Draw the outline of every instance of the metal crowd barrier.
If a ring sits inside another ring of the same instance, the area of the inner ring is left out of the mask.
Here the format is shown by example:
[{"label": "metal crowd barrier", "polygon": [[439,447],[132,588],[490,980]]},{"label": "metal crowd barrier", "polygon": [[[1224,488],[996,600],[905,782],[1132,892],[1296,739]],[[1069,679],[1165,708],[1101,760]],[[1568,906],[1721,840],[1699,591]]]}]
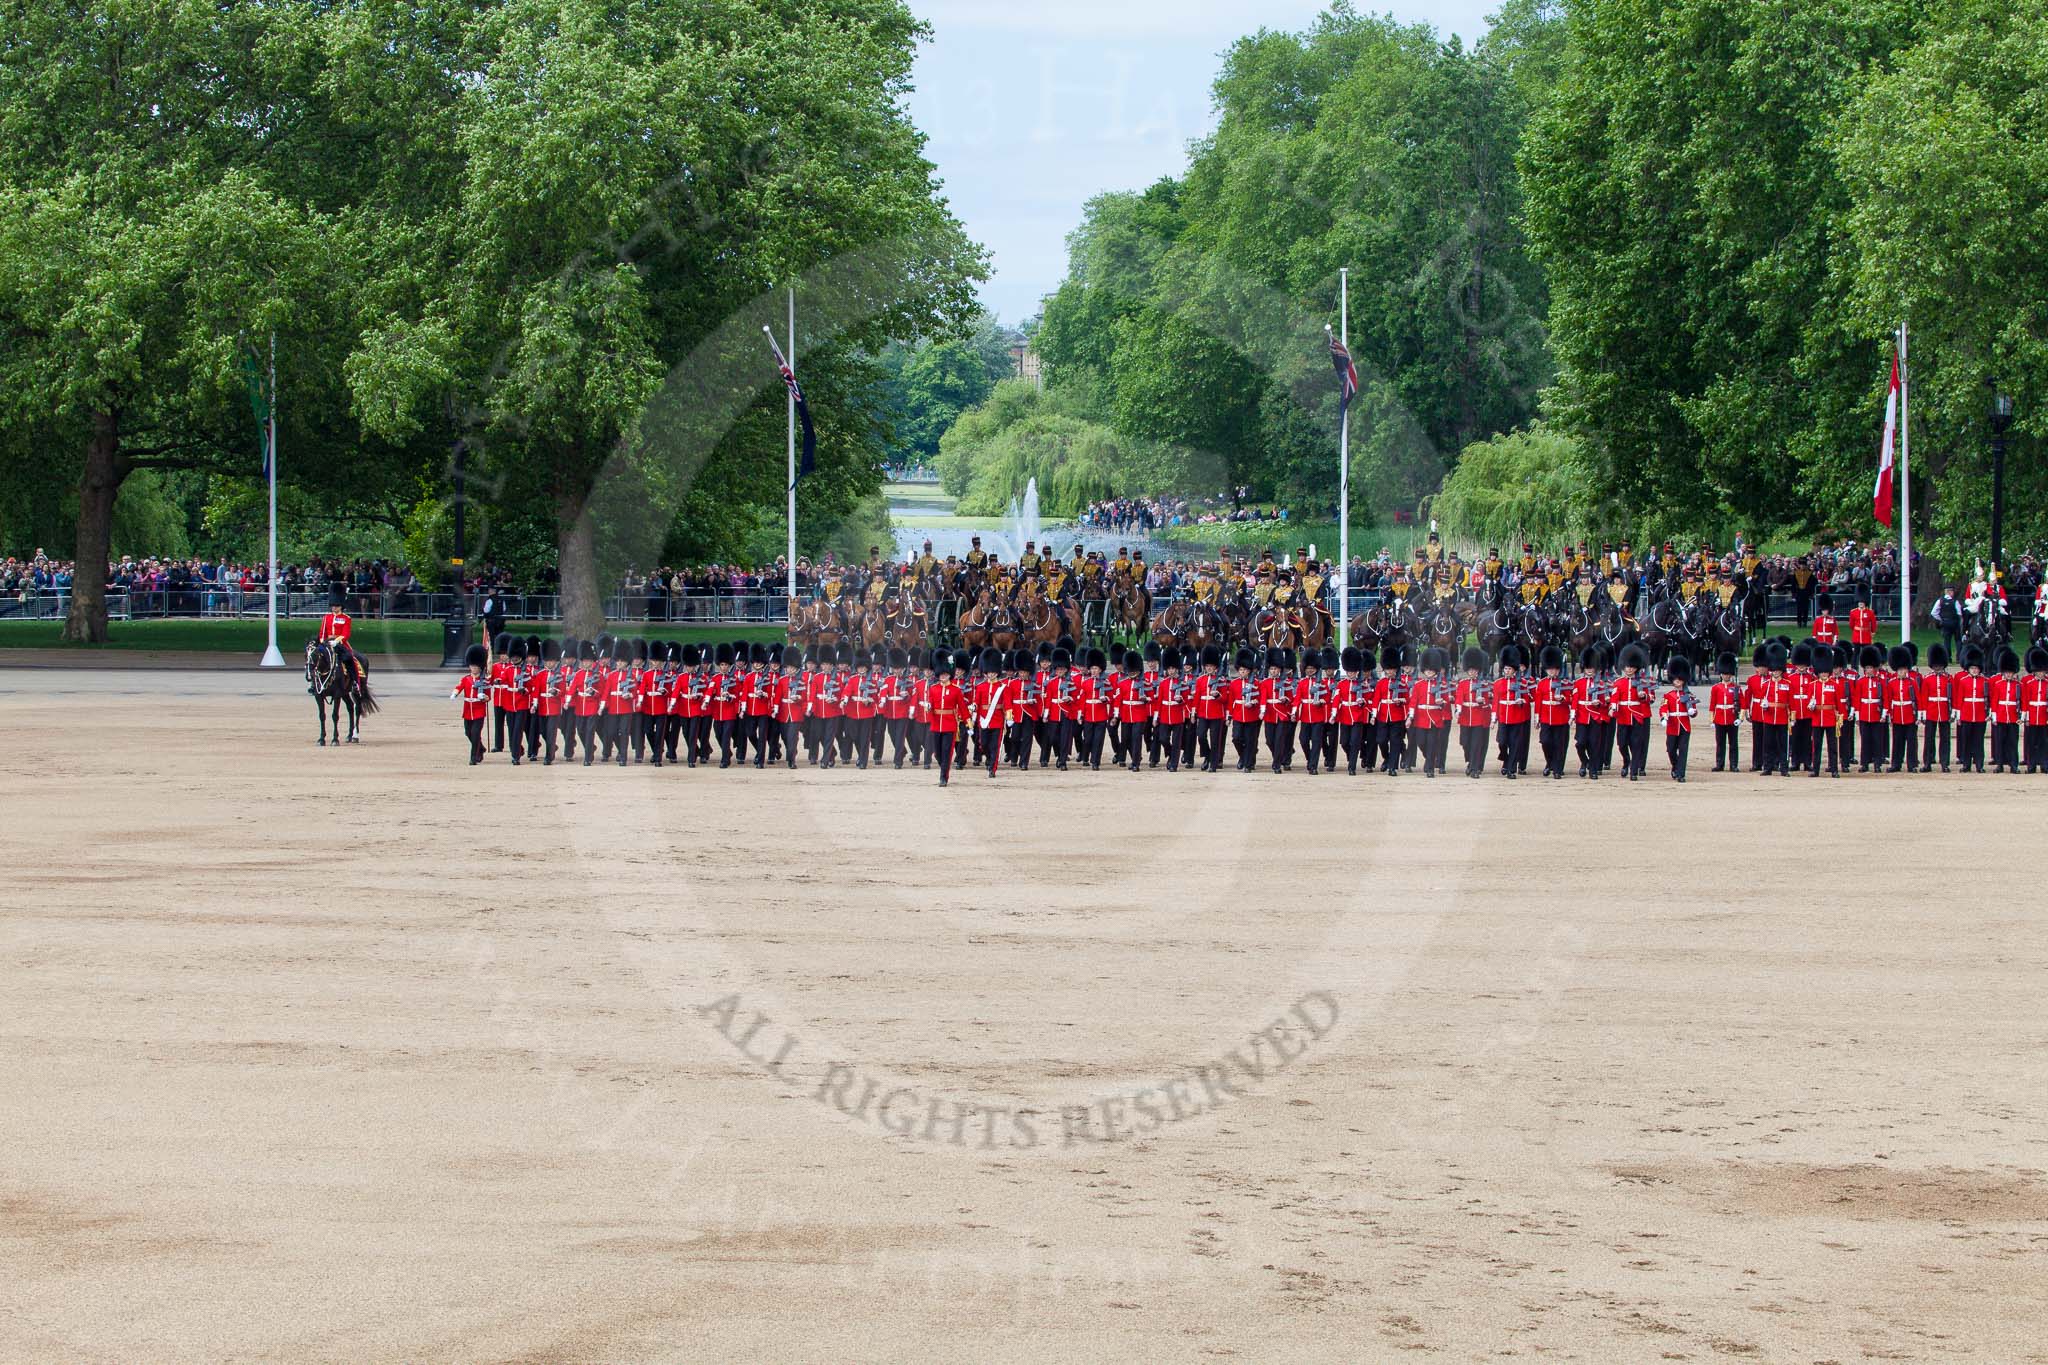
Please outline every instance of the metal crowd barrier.
[{"label": "metal crowd barrier", "polygon": [[[781,593],[684,591],[664,594],[612,594],[604,600],[604,612],[611,621],[708,625],[776,625],[787,621],[787,602]],[[174,589],[110,589],[107,594],[109,618],[123,620],[171,618],[263,619],[269,607],[266,590],[201,586]],[[281,592],[278,607],[282,618],[318,618],[337,604],[360,619],[439,619],[448,616],[457,595],[445,592],[360,592],[322,588]],[[0,619],[62,619],[68,611],[70,591],[46,589],[0,594]],[[554,594],[490,593],[505,620],[552,621],[561,619],[561,598]],[[1799,619],[1795,597],[1783,593],[1771,595],[1768,619],[1776,624]],[[1872,605],[1880,621],[1896,624],[1900,614],[1896,589],[1873,595]],[[1350,609],[1359,612],[1388,596],[1384,587],[1353,588]],[[1157,605],[1192,598],[1189,587],[1154,594]],[[483,595],[469,594],[463,598],[465,614],[478,616]],[[1090,603],[1088,625],[1096,629],[1107,607]],[[1837,592],[1838,619],[1847,615]],[[1338,596],[1332,589],[1328,601],[1334,611]]]}]

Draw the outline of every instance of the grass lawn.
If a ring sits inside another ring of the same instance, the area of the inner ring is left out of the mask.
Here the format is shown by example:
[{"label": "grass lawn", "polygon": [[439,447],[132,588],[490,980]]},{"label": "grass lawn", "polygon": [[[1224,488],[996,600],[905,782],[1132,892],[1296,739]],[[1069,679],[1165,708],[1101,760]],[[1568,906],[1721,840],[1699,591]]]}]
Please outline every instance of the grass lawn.
[{"label": "grass lawn", "polygon": [[907,506],[930,507],[937,511],[950,512],[955,500],[937,484],[914,484],[890,483],[884,485],[882,491],[886,501]]},{"label": "grass lawn", "polygon": [[[95,647],[68,646],[60,638],[60,621],[0,620],[0,648],[97,648],[116,650],[243,653],[260,656],[268,634],[264,620],[174,620],[112,621],[107,645]],[[440,654],[441,622],[433,620],[355,621],[354,639],[367,653]],[[761,626],[705,627],[628,622],[614,624],[614,632],[651,639],[697,641],[735,640],[778,642],[786,638],[782,628]],[[301,656],[317,622],[295,619],[279,621],[279,648],[288,658]],[[513,623],[510,628],[518,634],[547,636],[560,630],[556,623]]]}]

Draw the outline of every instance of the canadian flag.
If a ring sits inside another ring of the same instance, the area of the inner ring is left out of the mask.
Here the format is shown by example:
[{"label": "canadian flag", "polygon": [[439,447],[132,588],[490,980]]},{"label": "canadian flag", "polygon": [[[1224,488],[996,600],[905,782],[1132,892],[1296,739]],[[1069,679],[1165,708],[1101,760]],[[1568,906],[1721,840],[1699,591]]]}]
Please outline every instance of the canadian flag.
[{"label": "canadian flag", "polygon": [[1895,351],[1890,380],[1881,445],[1880,461],[1873,497],[1873,513],[1877,522],[1888,529],[1893,525],[1895,450],[1898,442],[1901,399],[1901,371],[1898,357]]}]

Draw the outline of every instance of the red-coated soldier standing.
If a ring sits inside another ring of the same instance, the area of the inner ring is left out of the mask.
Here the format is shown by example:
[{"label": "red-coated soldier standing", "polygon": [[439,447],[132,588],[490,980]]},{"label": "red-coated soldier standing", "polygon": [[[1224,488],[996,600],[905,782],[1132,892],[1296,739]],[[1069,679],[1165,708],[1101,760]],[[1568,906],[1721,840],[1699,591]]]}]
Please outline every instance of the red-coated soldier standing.
[{"label": "red-coated soldier standing", "polygon": [[528,758],[539,757],[544,766],[551,766],[555,758],[559,725],[564,699],[561,673],[558,668],[561,652],[559,644],[552,638],[540,644],[541,666],[533,670],[528,679],[529,729]]},{"label": "red-coated soldier standing", "polygon": [[1666,740],[1667,758],[1673,780],[1683,784],[1687,779],[1690,737],[1698,706],[1690,688],[1691,666],[1687,659],[1681,657],[1672,660],[1668,669],[1671,682],[1660,698],[1658,708]]},{"label": "red-coated soldier standing", "polygon": [[1998,674],[1989,681],[1989,721],[1991,726],[1993,772],[2020,772],[2019,734],[2021,714],[2020,658],[2012,648],[2002,648],[1999,655]]},{"label": "red-coated soldier standing", "polygon": [[1962,771],[1984,773],[1984,740],[1990,713],[1990,681],[1982,675],[1984,659],[1980,646],[1965,645],[1961,657],[1963,673],[1955,678],[1952,687],[1952,705],[1956,718],[1958,758]]},{"label": "red-coated soldier standing", "polygon": [[947,786],[953,765],[956,742],[968,698],[956,678],[956,665],[952,655],[940,650],[934,657],[934,677],[926,690],[926,704],[929,710],[928,724],[939,769],[939,786]]},{"label": "red-coated soldier standing", "polygon": [[1888,681],[1883,668],[1884,658],[1875,645],[1864,645],[1859,651],[1859,673],[1852,684],[1850,702],[1858,729],[1858,773],[1868,773],[1875,767],[1881,770],[1886,760],[1889,738],[1887,703]]},{"label": "red-coated soldier standing", "polygon": [[484,673],[488,660],[488,653],[480,643],[468,647],[465,656],[466,671],[450,695],[461,703],[460,714],[470,752],[469,762],[473,766],[482,763],[485,750],[483,738],[489,703]]},{"label": "red-coated soldier standing", "polygon": [[1359,648],[1346,646],[1339,656],[1344,675],[1337,684],[1333,723],[1337,728],[1349,775],[1356,776],[1362,756],[1369,771],[1373,759],[1368,748],[1371,687],[1367,657]]},{"label": "red-coated soldier standing", "polygon": [[2024,735],[2025,771],[2029,774],[2048,773],[2048,651],[2037,647],[2029,651],[2026,662],[2027,674],[2020,687],[2020,709]]},{"label": "red-coated soldier standing", "polygon": [[1948,773],[1951,765],[1953,716],[1952,691],[1954,677],[1949,671],[1950,657],[1945,643],[1935,643],[1927,650],[1928,671],[1920,676],[1918,706],[1922,724],[1923,746],[1921,757],[1921,770],[1931,772],[1936,762],[1938,745],[1941,772]]},{"label": "red-coated soldier standing", "polygon": [[1487,748],[1492,732],[1494,711],[1492,686],[1482,678],[1487,662],[1485,653],[1477,648],[1467,648],[1462,659],[1464,675],[1456,684],[1452,704],[1453,721],[1458,728],[1467,776],[1474,779],[1481,777]]},{"label": "red-coated soldier standing", "polygon": [[1135,651],[1126,655],[1123,676],[1116,681],[1113,698],[1114,719],[1119,728],[1124,759],[1132,773],[1140,771],[1143,758],[1143,739],[1145,727],[1152,717],[1149,675],[1143,672],[1144,657]]},{"label": "red-coated soldier standing", "polygon": [[1513,780],[1525,774],[1529,760],[1534,687],[1530,679],[1522,675],[1523,656],[1519,647],[1509,644],[1502,648],[1497,659],[1499,675],[1492,684],[1492,705],[1498,729],[1499,756],[1504,777]]},{"label": "red-coated soldier standing", "polygon": [[1863,648],[1874,644],[1878,622],[1876,614],[1865,595],[1849,613],[1850,646],[1860,652]]},{"label": "red-coated soldier standing", "polygon": [[1906,645],[1892,646],[1889,659],[1890,672],[1886,682],[1886,714],[1889,727],[1890,771],[1896,773],[1903,769],[1916,773],[1919,769],[1916,733],[1918,722],[1918,702],[1921,680],[1915,665],[1914,651]]},{"label": "red-coated soldier standing", "polygon": [[1229,709],[1229,680],[1221,675],[1223,653],[1219,646],[1207,645],[1201,651],[1201,670],[1194,687],[1194,719],[1198,732],[1201,771],[1211,773],[1221,771]]},{"label": "red-coated soldier standing", "polygon": [[1561,676],[1565,661],[1563,651],[1555,646],[1544,646],[1539,657],[1543,677],[1537,682],[1532,708],[1545,765],[1542,775],[1557,780],[1563,780],[1569,747],[1569,735],[1572,712],[1572,685]]},{"label": "red-coated soldier standing", "polygon": [[1743,707],[1742,691],[1737,682],[1737,659],[1732,653],[1722,653],[1716,660],[1717,680],[1710,689],[1708,710],[1715,734],[1715,756],[1714,773],[1739,771],[1739,738]]},{"label": "red-coated soldier standing", "polygon": [[1449,735],[1449,701],[1451,689],[1442,680],[1441,675],[1448,661],[1441,648],[1431,647],[1422,652],[1419,676],[1409,684],[1406,704],[1418,756],[1422,759],[1425,776],[1433,779],[1443,768]]},{"label": "red-coated soldier standing", "polygon": [[1376,750],[1383,759],[1383,770],[1386,775],[1398,775],[1406,759],[1407,747],[1409,680],[1404,676],[1405,659],[1402,647],[1389,645],[1381,654],[1381,677],[1375,681],[1371,702]]},{"label": "red-coated soldier standing", "polygon": [[1253,676],[1254,656],[1249,649],[1240,649],[1234,657],[1234,675],[1229,684],[1229,715],[1233,751],[1237,758],[1236,771],[1251,772],[1256,769],[1262,714],[1260,698],[1260,681]]},{"label": "red-coated soldier standing", "polygon": [[1320,651],[1305,649],[1301,652],[1302,676],[1295,682],[1294,701],[1303,756],[1308,775],[1318,775],[1323,754],[1325,734],[1332,712],[1329,682],[1322,675]]},{"label": "red-coated soldier standing", "polygon": [[1162,676],[1154,707],[1154,726],[1163,747],[1168,772],[1177,772],[1184,761],[1192,768],[1194,747],[1194,729],[1192,719],[1193,682],[1183,676],[1183,653],[1179,648],[1170,647],[1162,653]]},{"label": "red-coated soldier standing", "polygon": [[1296,716],[1295,683],[1292,677],[1294,662],[1291,650],[1268,649],[1265,656],[1266,676],[1258,685],[1260,722],[1271,765],[1271,771],[1277,774],[1291,770],[1294,753],[1294,731]]},{"label": "red-coated soldier standing", "polygon": [[1809,704],[1813,731],[1812,743],[1805,765],[1810,776],[1819,776],[1824,749],[1828,774],[1836,779],[1840,776],[1838,737],[1845,720],[1850,714],[1850,682],[1837,674],[1835,665],[1836,651],[1827,649],[1816,662],[1816,677]]}]

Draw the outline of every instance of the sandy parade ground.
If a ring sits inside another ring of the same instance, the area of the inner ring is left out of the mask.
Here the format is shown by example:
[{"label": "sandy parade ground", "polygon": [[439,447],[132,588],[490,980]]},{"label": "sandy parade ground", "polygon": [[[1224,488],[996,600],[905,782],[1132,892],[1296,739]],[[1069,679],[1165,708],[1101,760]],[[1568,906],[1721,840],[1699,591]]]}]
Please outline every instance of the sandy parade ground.
[{"label": "sandy parade ground", "polygon": [[468,768],[444,673],[380,674],[386,704],[355,748],[320,749],[298,673],[0,670],[0,839],[9,877],[0,920],[0,1360],[1402,1360],[2048,1361],[2048,904],[2037,875],[2048,778],[1950,776],[1772,780],[1711,775],[1711,735],[1695,736],[1691,783],[1641,783],[1053,772],[967,774],[942,793],[928,772]]}]

